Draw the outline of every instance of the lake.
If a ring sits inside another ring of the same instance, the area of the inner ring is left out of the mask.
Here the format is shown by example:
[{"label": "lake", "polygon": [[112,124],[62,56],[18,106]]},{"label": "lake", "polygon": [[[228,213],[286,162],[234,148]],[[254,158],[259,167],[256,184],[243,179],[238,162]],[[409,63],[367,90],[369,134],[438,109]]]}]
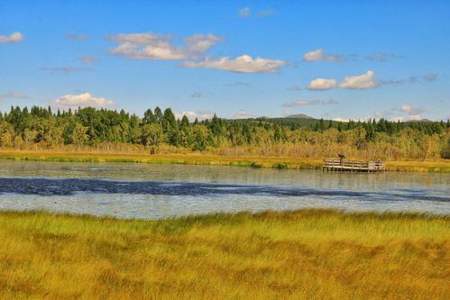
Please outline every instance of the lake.
[{"label": "lake", "polygon": [[145,164],[107,164],[0,161],[0,210],[38,210],[112,216],[123,218],[137,218],[152,219],[218,212],[227,212],[275,210],[291,210],[303,208],[334,208],[352,211],[409,211],[439,214],[450,214],[450,174],[428,173],[328,173],[316,170],[284,170],[210,166],[167,165]]}]

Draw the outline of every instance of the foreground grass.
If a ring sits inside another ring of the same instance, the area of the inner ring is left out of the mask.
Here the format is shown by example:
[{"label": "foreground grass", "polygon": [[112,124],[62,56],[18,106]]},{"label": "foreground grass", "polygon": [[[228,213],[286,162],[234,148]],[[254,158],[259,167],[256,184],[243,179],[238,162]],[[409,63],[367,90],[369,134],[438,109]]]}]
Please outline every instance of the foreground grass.
[{"label": "foreground grass", "polygon": [[450,299],[450,217],[435,217],[420,215],[362,213],[352,214],[321,210],[303,210],[298,212],[224,215],[223,214],[156,221],[122,220],[81,216],[58,215],[36,212],[27,213],[9,212],[0,213],[0,298],[4,299],[21,297],[72,298],[143,298],[246,299],[250,298],[279,299],[295,298],[336,299]]},{"label": "foreground grass", "polygon": [[[324,161],[316,159],[307,159],[294,157],[272,156],[261,156],[241,155],[237,156],[227,155],[221,155],[195,152],[191,153],[158,154],[152,155],[133,153],[128,153],[74,152],[36,151],[8,151],[0,150],[0,159],[17,160],[43,161],[64,162],[117,162],[140,163],[177,164],[202,165],[240,166],[244,167],[267,168],[294,169],[318,169],[322,167]],[[391,171],[439,172],[450,172],[450,160],[441,160],[437,161],[390,161],[386,162],[386,170]]]}]

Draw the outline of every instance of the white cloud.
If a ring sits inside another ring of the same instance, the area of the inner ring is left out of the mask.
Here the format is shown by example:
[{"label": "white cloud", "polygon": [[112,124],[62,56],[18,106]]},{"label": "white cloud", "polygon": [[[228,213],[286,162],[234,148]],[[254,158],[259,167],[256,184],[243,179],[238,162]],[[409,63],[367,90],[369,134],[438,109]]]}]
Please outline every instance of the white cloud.
[{"label": "white cloud", "polygon": [[9,35],[0,35],[0,43],[16,43],[21,42],[24,38],[23,34],[19,32],[15,32]]},{"label": "white cloud", "polygon": [[379,86],[385,84],[389,84],[385,82],[377,82],[374,71],[369,70],[365,73],[360,75],[350,76],[346,76],[343,81],[338,84],[335,79],[330,79],[318,78],[311,81],[307,86],[308,89],[313,90],[326,90],[334,88],[351,89],[364,89],[375,88]]},{"label": "white cloud", "polygon": [[184,115],[185,116],[192,122],[196,119],[200,121],[201,121],[213,118],[214,114],[213,112],[197,111],[198,112],[190,111],[185,111],[183,112],[176,112],[175,115],[177,119],[181,119]]},{"label": "white cloud", "polygon": [[177,47],[173,45],[169,37],[151,33],[132,33],[128,34],[118,34],[112,37],[112,38],[118,45],[110,51],[114,54],[121,55],[133,59],[169,60],[181,60],[196,56],[205,52],[215,45],[221,38],[212,34],[204,35],[198,34],[186,37],[184,47]]},{"label": "white cloud", "polygon": [[341,122],[348,122],[351,120],[347,118],[342,118],[339,117],[331,119],[334,121]]},{"label": "white cloud", "polygon": [[405,121],[409,121],[420,120],[424,119],[423,113],[425,112],[425,109],[413,106],[409,104],[405,104],[400,107],[401,108],[396,108],[391,111],[393,112],[390,112],[391,115],[396,112],[398,113],[399,112],[403,114],[404,115],[398,115],[390,118],[390,120],[395,121],[401,121],[401,122]]},{"label": "white cloud", "polygon": [[163,39],[167,39],[167,36],[163,36],[151,33],[122,33],[112,36],[111,38],[119,43],[125,43],[130,42],[128,43],[144,44],[148,44],[159,41],[159,40]]},{"label": "white cloud", "polygon": [[398,122],[398,121],[402,122],[411,121],[417,121],[425,119],[419,114],[420,115],[415,115],[401,116],[397,116],[390,118],[390,121]]},{"label": "white cloud", "polygon": [[148,33],[136,33],[132,34],[119,34],[112,38],[119,44],[111,50],[113,54],[120,55],[130,58],[135,59],[171,60],[179,60],[185,58],[185,57],[182,51],[172,45],[167,37]]},{"label": "white cloud", "polygon": [[402,111],[408,113],[410,113],[413,109],[414,108],[410,105],[404,104],[406,105],[402,105],[401,110]]},{"label": "white cloud", "polygon": [[304,61],[310,62],[321,61],[336,62],[341,61],[342,57],[338,55],[334,55],[326,54],[323,48],[320,49],[318,49],[305,53],[303,57]]},{"label": "white cloud", "polygon": [[243,7],[245,8],[241,8],[238,13],[240,17],[247,18],[245,17],[250,17],[251,15],[251,9],[248,7]]},{"label": "white cloud", "polygon": [[113,105],[114,103],[113,101],[105,98],[100,97],[96,97],[87,92],[83,93],[74,95],[70,94],[62,96],[55,100],[54,102],[58,107],[67,108],[90,107],[108,107]]},{"label": "white cloud", "polygon": [[257,73],[272,72],[276,71],[287,63],[281,60],[275,60],[262,58],[258,57],[254,58],[248,55],[244,55],[234,58],[224,57],[216,59],[207,59],[198,62],[190,61],[184,63],[184,66],[192,68],[207,68],[224,70],[233,72],[244,73]]},{"label": "white cloud", "polygon": [[370,70],[365,73],[360,75],[350,76],[346,76],[342,82],[340,83],[339,87],[347,89],[363,89],[374,88],[378,86],[378,84],[375,78],[375,73]]},{"label": "white cloud", "polygon": [[336,80],[334,79],[330,79],[318,78],[313,80],[308,84],[307,88],[311,90],[326,90],[334,88],[336,88],[337,84]]},{"label": "white cloud", "polygon": [[207,51],[217,43],[222,40],[222,38],[218,36],[212,34],[204,35],[200,34],[196,34],[188,37],[187,36],[185,40],[186,44],[186,51],[191,54],[199,54],[203,53]]}]

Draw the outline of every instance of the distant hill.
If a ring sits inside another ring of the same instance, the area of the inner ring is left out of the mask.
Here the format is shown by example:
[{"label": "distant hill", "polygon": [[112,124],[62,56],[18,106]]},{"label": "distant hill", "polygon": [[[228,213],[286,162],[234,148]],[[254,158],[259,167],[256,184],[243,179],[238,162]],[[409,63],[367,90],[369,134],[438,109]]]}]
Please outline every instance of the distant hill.
[{"label": "distant hill", "polygon": [[431,123],[434,121],[427,119],[422,119],[418,120],[412,120],[404,121],[404,123],[411,123],[409,124],[414,123]]},{"label": "distant hill", "polygon": [[[298,113],[300,114],[296,114],[280,117],[262,117],[242,119],[230,119],[226,120],[227,122],[248,123],[257,123],[262,122],[275,124],[288,127],[293,130],[301,128],[309,128],[317,130],[321,128],[326,129],[331,127],[338,128],[349,128],[350,125],[353,128],[360,122],[364,123],[364,121],[352,120],[354,121],[347,122],[325,119],[318,119],[302,113]],[[414,120],[399,122],[404,125],[401,126],[423,126],[420,124],[438,124],[438,122],[433,121],[426,119],[420,120]],[[385,121],[386,122],[393,124],[396,126],[397,122]]]},{"label": "distant hill", "polygon": [[231,120],[241,120],[239,121],[246,120],[250,120],[248,121],[255,120],[259,120],[259,121],[263,120],[267,121],[276,120],[290,119],[289,120],[293,121],[293,119],[302,120],[317,120],[317,119],[302,113],[298,113],[300,114],[295,114],[282,117],[270,117],[266,116],[256,117],[257,118],[252,117],[240,119],[228,119]]},{"label": "distant hill", "polygon": [[300,114],[295,114],[286,116],[285,118],[296,119],[316,119],[312,117],[302,113],[298,113]]}]

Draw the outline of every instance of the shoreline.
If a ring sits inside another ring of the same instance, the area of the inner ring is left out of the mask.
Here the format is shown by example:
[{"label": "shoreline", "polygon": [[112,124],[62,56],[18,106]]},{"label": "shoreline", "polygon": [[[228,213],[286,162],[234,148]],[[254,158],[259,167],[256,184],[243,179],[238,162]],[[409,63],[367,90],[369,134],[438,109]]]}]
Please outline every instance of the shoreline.
[{"label": "shoreline", "polygon": [[213,212],[198,214],[171,216],[157,219],[149,218],[122,217],[110,215],[98,215],[87,213],[82,213],[60,212],[43,209],[20,210],[12,209],[0,209],[0,218],[7,216],[22,217],[38,216],[59,218],[80,219],[103,222],[115,222],[134,223],[132,222],[145,223],[186,222],[190,224],[194,222],[212,219],[256,218],[257,219],[269,216],[278,220],[291,220],[293,216],[311,217],[324,216],[337,216],[343,218],[354,218],[359,220],[368,219],[391,220],[397,219],[426,220],[442,220],[450,222],[450,214],[443,214],[424,211],[404,211],[386,210],[382,211],[372,210],[348,210],[340,208],[313,207],[311,208],[301,208],[290,210],[273,210],[271,209],[254,212],[250,211],[226,212]]},{"label": "shoreline", "polygon": [[[137,153],[110,153],[88,152],[28,151],[8,151],[0,150],[0,160],[32,161],[63,162],[114,163],[134,163],[167,164],[206,165],[231,166],[261,168],[290,169],[322,169],[323,159],[298,159],[294,157],[274,156],[240,155],[241,156],[221,155],[208,153],[168,154],[153,154],[153,155]],[[450,173],[450,160],[428,161],[411,161],[385,161],[385,165],[386,171],[420,172]]]}]

